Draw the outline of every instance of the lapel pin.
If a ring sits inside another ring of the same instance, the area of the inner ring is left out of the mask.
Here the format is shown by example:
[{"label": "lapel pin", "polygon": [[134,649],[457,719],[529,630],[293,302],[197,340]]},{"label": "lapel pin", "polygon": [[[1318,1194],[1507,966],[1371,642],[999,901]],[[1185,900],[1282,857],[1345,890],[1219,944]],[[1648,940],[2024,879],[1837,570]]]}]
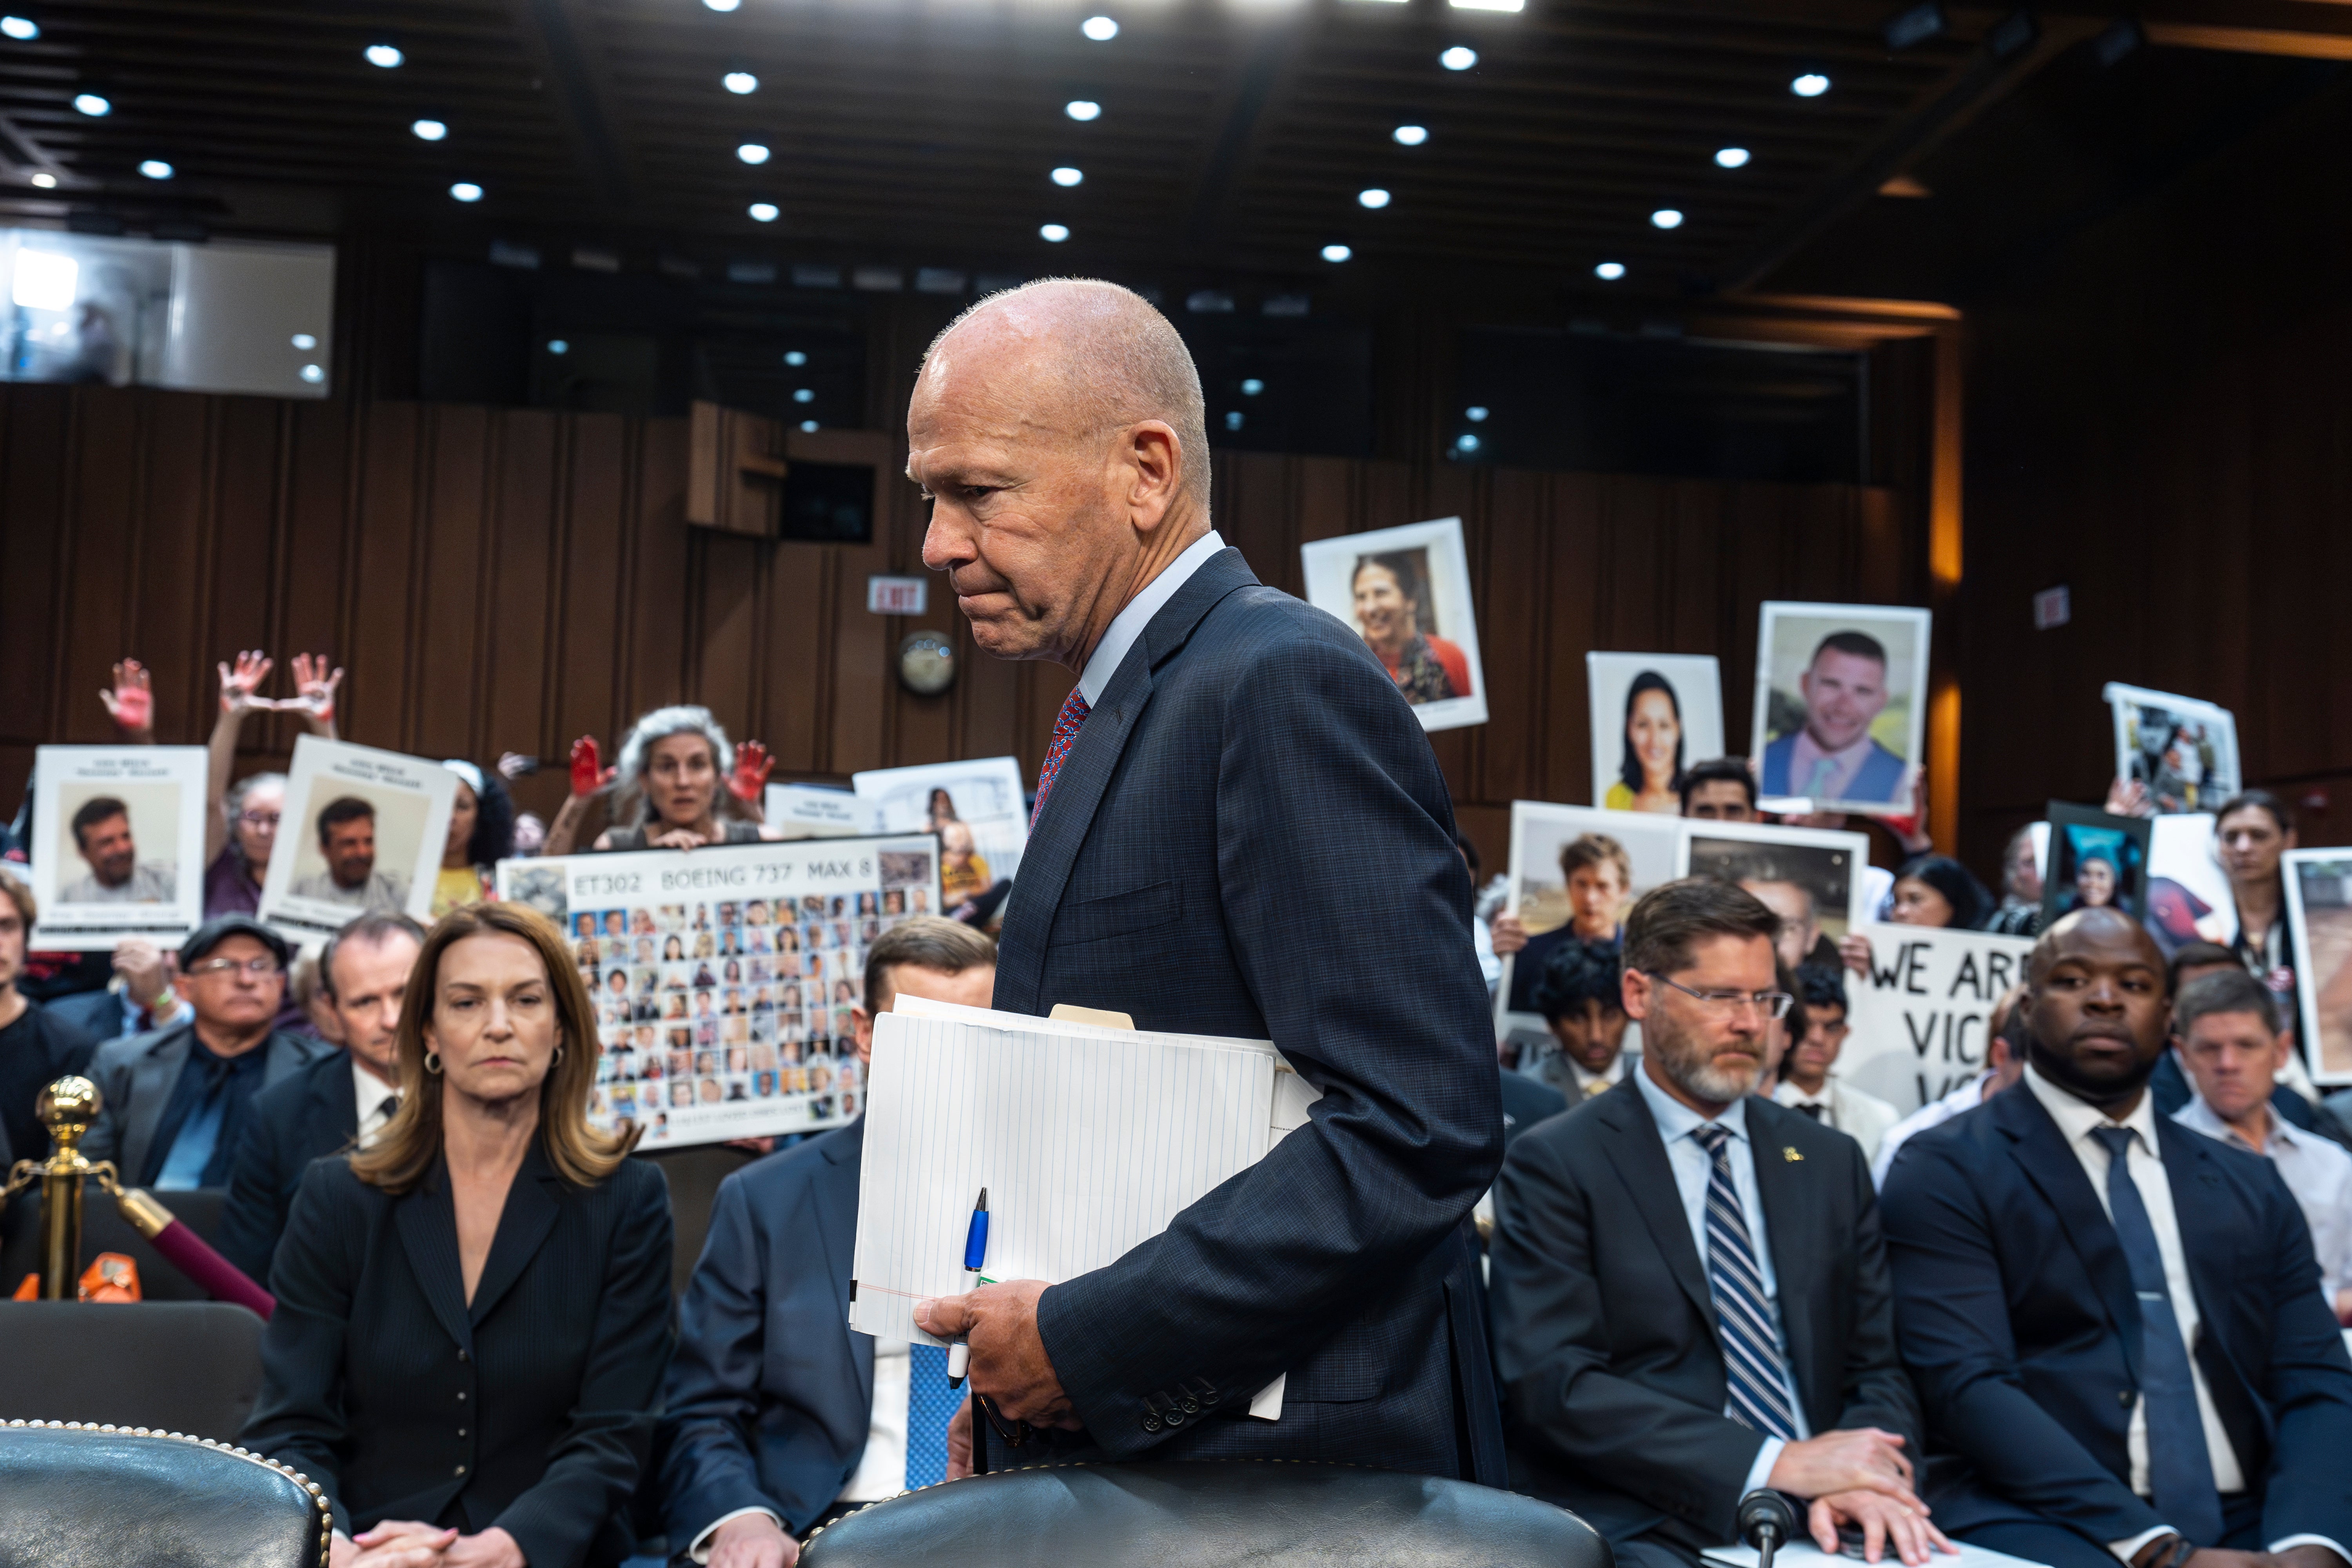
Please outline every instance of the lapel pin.
[{"label": "lapel pin", "polygon": [[1801,1163],[1804,1157],[1800,1151],[1793,1146],[1784,1146],[1782,1152],[1784,1159],[1787,1163]]}]

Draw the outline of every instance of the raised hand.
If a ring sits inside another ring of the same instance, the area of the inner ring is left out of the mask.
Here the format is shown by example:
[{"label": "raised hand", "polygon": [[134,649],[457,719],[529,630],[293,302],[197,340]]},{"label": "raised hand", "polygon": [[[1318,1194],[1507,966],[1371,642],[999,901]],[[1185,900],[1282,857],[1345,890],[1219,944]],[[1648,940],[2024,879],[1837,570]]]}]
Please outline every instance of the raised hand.
[{"label": "raised hand", "polygon": [[502,778],[510,782],[519,777],[535,774],[541,766],[536,756],[509,751],[501,754],[496,765],[496,770]]},{"label": "raised hand", "polygon": [[772,760],[762,744],[756,741],[745,741],[737,748],[735,769],[727,781],[727,788],[737,799],[748,804],[758,804],[761,799],[764,785],[773,767]]},{"label": "raised hand", "polygon": [[118,728],[127,734],[143,741],[152,741],[153,705],[150,673],[137,659],[127,658],[112,666],[112,689],[100,690],[100,697]]},{"label": "raised hand", "polygon": [[236,714],[274,709],[277,705],[273,700],[257,696],[258,689],[274,667],[274,661],[259,650],[247,650],[236,654],[234,668],[227,662],[217,665],[221,686],[220,705],[224,714]]},{"label": "raised hand", "polygon": [[329,660],[323,656],[296,654],[291,669],[299,695],[276,704],[282,710],[306,714],[322,727],[332,725],[335,716],[335,692],[346,672],[338,667],[329,673]]},{"label": "raised hand", "polygon": [[585,797],[611,785],[618,776],[618,767],[603,767],[598,743],[593,736],[583,736],[572,744],[570,754],[571,792],[574,798]]}]

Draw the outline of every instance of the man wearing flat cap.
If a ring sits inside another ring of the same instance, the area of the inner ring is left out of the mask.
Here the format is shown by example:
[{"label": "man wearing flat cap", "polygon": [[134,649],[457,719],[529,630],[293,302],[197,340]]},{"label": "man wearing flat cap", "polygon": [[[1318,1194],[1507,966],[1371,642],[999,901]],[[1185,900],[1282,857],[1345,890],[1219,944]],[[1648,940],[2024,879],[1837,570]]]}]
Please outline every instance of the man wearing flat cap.
[{"label": "man wearing flat cap", "polygon": [[113,1160],[125,1184],[162,1190],[225,1187],[255,1095],[335,1049],[331,1045],[273,1028],[283,997],[291,949],[275,931],[247,915],[232,913],[205,923],[181,947],[174,991],[189,1005],[190,1016],[165,1028],[107,1043],[99,1049],[88,1071],[103,1096],[100,1118],[80,1147],[90,1160]]}]

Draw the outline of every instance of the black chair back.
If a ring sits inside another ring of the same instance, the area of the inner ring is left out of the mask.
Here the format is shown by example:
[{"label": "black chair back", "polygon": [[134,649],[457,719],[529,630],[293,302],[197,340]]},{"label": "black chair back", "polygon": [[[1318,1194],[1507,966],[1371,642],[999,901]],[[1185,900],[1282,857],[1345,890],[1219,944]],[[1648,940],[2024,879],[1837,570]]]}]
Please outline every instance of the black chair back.
[{"label": "black chair back", "polygon": [[717,1191],[724,1178],[759,1156],[721,1143],[641,1154],[661,1169],[667,1184],[674,1227],[673,1296],[683,1296],[706,1241]]},{"label": "black chair back", "polygon": [[[80,1263],[84,1268],[102,1251],[129,1256],[138,1267],[143,1301],[205,1301],[210,1297],[171,1263],[165,1260],[93,1182],[86,1187]],[[12,1205],[5,1245],[0,1247],[0,1297],[15,1289],[26,1274],[39,1271],[40,1193],[37,1184]],[[226,1193],[221,1189],[193,1189],[159,1194],[156,1198],[183,1223],[209,1243],[215,1236]]]},{"label": "black chair back", "polygon": [[1265,1461],[1203,1461],[1116,1465],[1066,1465],[1006,1471],[934,1486],[870,1506],[818,1531],[801,1559],[804,1568],[1012,1568],[1045,1561],[1106,1568],[1426,1568],[1433,1564],[1477,1564],[1484,1568],[1613,1568],[1607,1541],[1573,1514],[1533,1499],[1452,1479],[1343,1466]]},{"label": "black chair back", "polygon": [[0,1429],[0,1568],[320,1568],[328,1561],[333,1521],[319,1489],[289,1468],[246,1451],[175,1434],[83,1424],[36,1426],[15,1420]]},{"label": "black chair back", "polygon": [[77,1419],[233,1441],[242,1430],[262,1387],[262,1321],[243,1307],[214,1302],[85,1303],[0,1301],[0,1418],[48,1421]]}]

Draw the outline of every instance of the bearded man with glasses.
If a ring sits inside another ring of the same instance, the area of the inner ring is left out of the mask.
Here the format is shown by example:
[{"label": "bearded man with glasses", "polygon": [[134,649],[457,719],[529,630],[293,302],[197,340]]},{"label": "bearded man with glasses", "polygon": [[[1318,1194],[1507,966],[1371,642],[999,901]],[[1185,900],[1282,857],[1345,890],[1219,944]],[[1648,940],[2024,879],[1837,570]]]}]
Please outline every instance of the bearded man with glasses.
[{"label": "bearded man with glasses", "polygon": [[92,1059],[89,1073],[103,1095],[100,1115],[80,1147],[90,1160],[113,1160],[126,1184],[165,1190],[225,1187],[256,1094],[335,1050],[330,1044],[276,1029],[291,952],[282,936],[248,915],[231,914],[205,922],[183,943],[173,989],[188,1005],[186,1016],[164,1028],[105,1044]]},{"label": "bearded man with glasses", "polygon": [[1595,1097],[1526,1132],[1510,1146],[1498,1184],[1491,1282],[1497,1363],[1506,1400],[1512,1487],[1570,1508],[1609,1537],[1620,1568],[1698,1568],[1701,1550],[1733,1541],[1738,1499],[1768,1486],[1808,1505],[1807,1531],[1824,1552],[1837,1553],[1841,1526],[1860,1531],[1868,1561],[1893,1555],[1916,1567],[1944,1543],[1915,1487],[1920,1413],[1895,1348],[1888,1271],[1868,1166],[1853,1138],[1756,1096],[1772,1021],[1787,1016],[1792,997],[1775,984],[1779,916],[1749,892],[1727,881],[1696,877],[1652,889],[1626,918],[1622,983],[1625,1012],[1643,1026],[1643,1058],[1626,1090]]}]

